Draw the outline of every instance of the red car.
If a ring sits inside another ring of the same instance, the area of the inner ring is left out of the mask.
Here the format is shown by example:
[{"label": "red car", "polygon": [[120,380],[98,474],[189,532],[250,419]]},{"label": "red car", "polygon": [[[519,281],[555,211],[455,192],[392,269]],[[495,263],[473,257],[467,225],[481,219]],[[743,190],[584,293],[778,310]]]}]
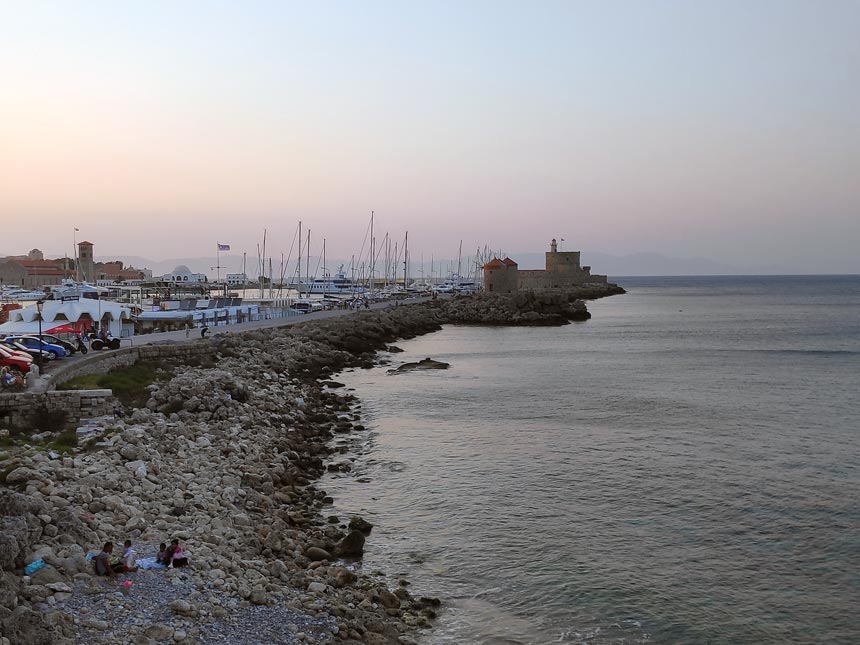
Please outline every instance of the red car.
[{"label": "red car", "polygon": [[21,355],[19,352],[14,352],[3,347],[0,347],[0,366],[5,366],[14,371],[18,371],[24,374],[28,373],[33,360],[30,356]]}]

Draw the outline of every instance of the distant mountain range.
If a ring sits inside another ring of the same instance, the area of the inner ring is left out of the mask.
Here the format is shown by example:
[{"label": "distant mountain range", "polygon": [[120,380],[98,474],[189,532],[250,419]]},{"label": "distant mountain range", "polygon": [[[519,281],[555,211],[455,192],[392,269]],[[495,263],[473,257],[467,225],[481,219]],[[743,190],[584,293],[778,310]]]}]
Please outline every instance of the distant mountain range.
[{"label": "distant mountain range", "polygon": [[[582,264],[592,266],[592,273],[613,276],[735,275],[754,274],[789,274],[798,273],[796,267],[785,265],[737,266],[701,258],[679,258],[648,252],[625,255],[615,255],[597,252],[582,251]],[[171,273],[179,264],[188,267],[192,272],[203,273],[215,278],[216,257],[174,258],[158,261],[138,256],[123,256],[113,257],[96,257],[97,261],[122,260],[126,265],[151,269],[154,277]],[[543,269],[545,265],[544,252],[510,253],[521,269]],[[856,262],[834,260],[828,267],[816,267],[811,273],[858,273]],[[242,273],[243,257],[236,255],[221,255],[221,277],[228,273]],[[350,261],[328,258],[329,272],[334,273],[341,264],[348,267]],[[257,261],[247,262],[247,275],[254,280],[258,274]],[[456,266],[457,259],[436,261],[436,267]],[[413,260],[411,264],[412,275],[419,277],[420,263]],[[311,272],[322,263],[313,255],[310,260]],[[277,279],[280,272],[279,261],[273,260],[273,270]],[[295,273],[295,262],[292,262],[285,274],[288,278]],[[464,258],[462,263],[464,276],[468,264]],[[424,271],[429,275],[429,262]]]}]

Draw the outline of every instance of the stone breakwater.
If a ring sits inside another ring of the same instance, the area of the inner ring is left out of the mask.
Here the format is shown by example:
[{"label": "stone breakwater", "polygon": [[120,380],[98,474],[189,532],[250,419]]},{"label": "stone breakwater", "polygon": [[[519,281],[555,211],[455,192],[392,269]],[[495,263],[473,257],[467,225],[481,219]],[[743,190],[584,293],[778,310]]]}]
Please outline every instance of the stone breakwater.
[{"label": "stone breakwater", "polygon": [[[350,563],[373,544],[372,527],[359,517],[341,518],[325,513],[332,500],[314,484],[338,452],[331,440],[340,433],[362,432],[359,401],[324,387],[320,381],[349,366],[371,366],[377,350],[396,340],[434,331],[444,323],[525,324],[557,324],[583,316],[584,307],[569,296],[517,296],[454,298],[237,335],[223,334],[210,339],[211,366],[168,365],[174,377],[150,387],[149,401],[123,418],[105,422],[96,448],[55,459],[35,450],[19,451],[3,463],[6,487],[0,490],[0,620],[3,643],[138,643],[333,642],[381,644],[414,642],[416,630],[429,626],[440,601],[413,594],[404,580],[389,585],[383,578],[357,574]],[[126,574],[133,584],[126,595],[114,580],[92,577],[86,555],[108,540],[132,539],[140,557],[154,554],[154,544],[176,537],[183,541],[192,563],[189,568]],[[23,576],[25,564],[41,559],[47,565],[29,577]]]}]

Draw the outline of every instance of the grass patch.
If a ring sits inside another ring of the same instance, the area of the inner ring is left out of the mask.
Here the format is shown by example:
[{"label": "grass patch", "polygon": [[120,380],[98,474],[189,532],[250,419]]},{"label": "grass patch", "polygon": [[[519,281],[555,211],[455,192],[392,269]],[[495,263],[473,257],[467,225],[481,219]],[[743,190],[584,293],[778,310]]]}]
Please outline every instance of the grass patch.
[{"label": "grass patch", "polygon": [[77,435],[75,430],[69,430],[59,434],[51,443],[51,447],[55,449],[73,448],[78,446],[78,442]]},{"label": "grass patch", "polygon": [[172,371],[163,369],[160,365],[152,362],[139,362],[132,366],[113,370],[105,374],[86,375],[72,379],[58,386],[58,389],[69,390],[100,389],[111,389],[114,395],[125,407],[140,407],[145,404],[149,396],[148,386],[153,383],[169,380],[173,375]]}]

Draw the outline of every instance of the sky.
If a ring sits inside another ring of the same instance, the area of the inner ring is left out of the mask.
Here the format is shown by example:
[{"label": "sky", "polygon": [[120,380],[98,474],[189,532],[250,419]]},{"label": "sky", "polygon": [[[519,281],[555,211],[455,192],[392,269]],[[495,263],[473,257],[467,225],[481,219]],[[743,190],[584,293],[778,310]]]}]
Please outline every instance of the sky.
[{"label": "sky", "polygon": [[411,256],[456,257],[459,242],[467,249],[486,246],[512,253],[546,251],[550,238],[565,238],[565,248],[616,254],[650,253],[723,262],[742,267],[796,267],[798,273],[860,270],[860,2],[771,0],[707,2],[693,0],[583,1],[273,2],[0,1],[0,256],[41,248],[48,256],[72,255],[74,239],[94,242],[96,256],[190,257],[214,255],[216,241],[255,257],[265,229],[268,249],[276,256],[290,251],[300,219],[312,232],[312,252],[318,254],[324,237],[331,257],[358,254],[373,210],[376,234],[400,241],[408,230]]}]

